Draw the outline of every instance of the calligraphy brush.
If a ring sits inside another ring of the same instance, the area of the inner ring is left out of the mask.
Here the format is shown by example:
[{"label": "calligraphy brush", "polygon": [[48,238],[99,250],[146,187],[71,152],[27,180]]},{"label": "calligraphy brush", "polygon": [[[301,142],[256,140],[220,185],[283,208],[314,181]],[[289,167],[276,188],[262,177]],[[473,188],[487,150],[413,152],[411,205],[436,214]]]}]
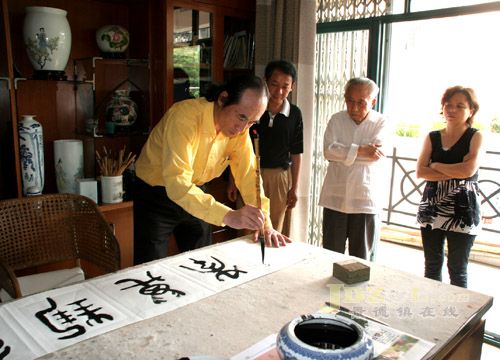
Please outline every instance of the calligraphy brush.
[{"label": "calligraphy brush", "polygon": [[[256,194],[257,206],[260,210],[262,206],[261,201],[260,173],[260,161],[259,140],[257,130],[253,130],[253,138],[254,148],[256,159]],[[259,231],[258,238],[260,243],[261,249],[262,262],[264,265],[265,253],[265,241],[264,228],[262,227]]]}]

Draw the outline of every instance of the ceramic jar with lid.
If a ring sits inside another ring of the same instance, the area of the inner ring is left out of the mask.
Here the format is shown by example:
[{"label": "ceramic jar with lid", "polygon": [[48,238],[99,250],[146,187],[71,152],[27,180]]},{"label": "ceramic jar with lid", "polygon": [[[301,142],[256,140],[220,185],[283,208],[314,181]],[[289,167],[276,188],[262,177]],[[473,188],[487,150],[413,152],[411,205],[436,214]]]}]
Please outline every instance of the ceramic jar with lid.
[{"label": "ceramic jar with lid", "polygon": [[107,121],[113,123],[118,126],[129,126],[134,124],[137,118],[137,105],[130,97],[129,90],[121,89],[119,90],[115,90],[111,99],[108,103],[106,107],[106,113]]}]

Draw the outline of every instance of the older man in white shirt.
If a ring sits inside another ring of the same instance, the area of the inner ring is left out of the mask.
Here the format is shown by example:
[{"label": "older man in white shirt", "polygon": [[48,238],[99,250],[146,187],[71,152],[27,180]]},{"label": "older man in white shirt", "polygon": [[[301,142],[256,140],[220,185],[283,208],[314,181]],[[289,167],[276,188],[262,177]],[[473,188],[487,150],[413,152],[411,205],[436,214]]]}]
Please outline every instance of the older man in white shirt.
[{"label": "older man in white shirt", "polygon": [[386,128],[386,121],[383,115],[373,109],[379,89],[375,82],[367,78],[352,78],[345,86],[345,99],[347,110],[336,113],[331,117],[324,135],[324,155],[329,164],[318,205],[324,207],[323,218],[323,247],[344,254],[348,238],[349,254],[360,258],[374,260],[380,229],[379,213],[381,205],[380,176],[381,160],[384,156],[382,149]]}]

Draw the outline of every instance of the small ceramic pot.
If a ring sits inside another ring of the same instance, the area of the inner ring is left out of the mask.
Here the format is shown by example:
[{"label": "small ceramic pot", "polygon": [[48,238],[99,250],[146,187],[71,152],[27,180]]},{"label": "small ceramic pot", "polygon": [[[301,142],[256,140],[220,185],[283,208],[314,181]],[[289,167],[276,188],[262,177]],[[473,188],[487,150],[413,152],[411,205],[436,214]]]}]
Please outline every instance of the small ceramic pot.
[{"label": "small ceramic pot", "polygon": [[101,189],[102,203],[118,203],[123,202],[123,178],[122,174],[117,176],[101,176]]},{"label": "small ceramic pot", "polygon": [[305,360],[369,360],[373,358],[373,343],[361,326],[352,320],[345,317],[332,314],[314,314],[296,318],[284,326],[279,333],[277,337],[277,348],[281,359],[286,360],[290,359]]},{"label": "small ceramic pot", "polygon": [[106,108],[107,121],[111,122],[118,126],[128,126],[133,125],[137,118],[137,104],[130,98],[128,90],[119,89],[121,90],[115,90],[111,99],[107,105]]},{"label": "small ceramic pot", "polygon": [[126,51],[129,45],[129,35],[128,31],[124,28],[118,25],[107,25],[100,28],[96,31],[96,38],[97,44],[99,48],[104,54],[123,53]]}]

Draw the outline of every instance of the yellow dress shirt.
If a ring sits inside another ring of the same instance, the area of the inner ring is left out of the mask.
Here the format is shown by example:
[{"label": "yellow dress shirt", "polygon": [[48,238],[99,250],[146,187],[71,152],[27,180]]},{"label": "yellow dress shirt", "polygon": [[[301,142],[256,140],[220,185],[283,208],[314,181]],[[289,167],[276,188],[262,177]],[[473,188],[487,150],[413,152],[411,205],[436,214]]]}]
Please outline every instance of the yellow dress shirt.
[{"label": "yellow dress shirt", "polygon": [[[256,205],[256,160],[248,130],[232,138],[227,137],[220,132],[216,133],[214,117],[214,103],[201,98],[182,101],[173,105],[153,129],[136,162],[136,175],[151,186],[164,186],[169,198],[195,217],[215,225],[224,226],[223,218],[231,208],[215,200],[213,196],[205,193],[198,187],[221,175],[229,164],[235,181],[246,204]],[[265,197],[261,182],[261,197],[262,209],[265,213],[269,225],[269,200]]]}]

